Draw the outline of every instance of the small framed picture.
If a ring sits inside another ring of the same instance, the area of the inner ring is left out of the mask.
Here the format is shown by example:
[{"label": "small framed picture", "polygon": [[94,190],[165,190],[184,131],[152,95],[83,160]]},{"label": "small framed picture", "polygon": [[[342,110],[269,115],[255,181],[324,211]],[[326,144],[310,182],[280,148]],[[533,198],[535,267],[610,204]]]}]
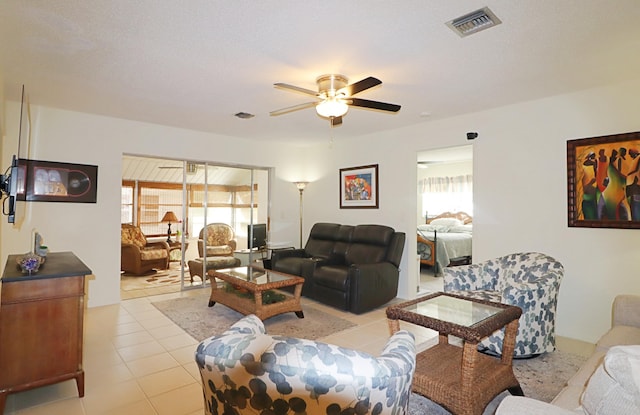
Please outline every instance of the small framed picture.
[{"label": "small framed picture", "polygon": [[340,169],[340,208],[379,208],[378,181],[378,164],[373,165],[345,168]]}]

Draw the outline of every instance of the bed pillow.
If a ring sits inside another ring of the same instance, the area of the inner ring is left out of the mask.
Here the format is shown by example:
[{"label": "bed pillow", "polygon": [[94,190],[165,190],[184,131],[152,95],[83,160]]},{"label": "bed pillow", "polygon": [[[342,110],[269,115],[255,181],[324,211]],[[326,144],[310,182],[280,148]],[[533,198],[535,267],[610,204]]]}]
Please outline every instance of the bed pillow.
[{"label": "bed pillow", "polygon": [[611,415],[639,413],[640,409],[640,346],[631,345],[629,346],[613,346],[606,354],[603,361],[590,378],[581,400],[582,408],[588,415]]},{"label": "bed pillow", "polygon": [[430,221],[429,224],[433,225],[442,226],[446,226],[450,227],[463,225],[463,222],[456,218],[437,218]]}]

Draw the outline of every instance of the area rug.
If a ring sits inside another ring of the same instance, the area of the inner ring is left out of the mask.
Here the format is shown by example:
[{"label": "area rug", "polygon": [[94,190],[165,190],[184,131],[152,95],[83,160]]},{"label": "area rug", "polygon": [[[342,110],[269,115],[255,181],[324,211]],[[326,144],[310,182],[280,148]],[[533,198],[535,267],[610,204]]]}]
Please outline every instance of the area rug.
[{"label": "area rug", "polygon": [[[174,285],[179,288],[180,282],[180,268],[179,264],[171,263],[170,268],[166,270],[151,271],[143,275],[121,274],[121,290],[126,291],[149,289]],[[189,282],[189,275],[187,271],[185,277]]]},{"label": "area rug", "polygon": [[[211,307],[207,306],[209,297],[207,292],[201,295],[151,302],[154,306],[194,338],[199,341],[209,337],[224,332],[244,315],[218,303]],[[356,326],[356,324],[324,312],[309,305],[303,306],[304,318],[300,319],[292,312],[279,315],[266,319],[264,323],[267,333],[314,340]]]},{"label": "area rug", "polygon": [[[513,360],[514,373],[522,388],[525,396],[549,403],[562,389],[571,376],[576,373],[580,366],[586,361],[584,357],[561,351],[550,352],[531,359],[517,359]],[[412,393],[409,404],[409,415],[416,415],[430,414],[437,415],[449,415],[450,413],[440,406],[417,394]],[[496,397],[485,409],[484,415],[493,414],[499,404],[510,393],[504,392]]]}]

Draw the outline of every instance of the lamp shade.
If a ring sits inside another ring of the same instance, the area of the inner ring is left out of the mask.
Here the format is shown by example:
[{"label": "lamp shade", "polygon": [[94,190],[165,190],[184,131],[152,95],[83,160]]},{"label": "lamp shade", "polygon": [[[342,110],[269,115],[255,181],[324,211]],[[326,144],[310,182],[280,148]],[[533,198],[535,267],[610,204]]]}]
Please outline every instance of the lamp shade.
[{"label": "lamp shade", "polygon": [[300,181],[298,182],[294,182],[294,183],[298,189],[298,190],[302,190],[301,191],[305,189],[308,182]]},{"label": "lamp shade", "polygon": [[161,221],[162,222],[170,222],[168,223],[175,222],[173,223],[178,222],[178,218],[176,217],[175,213],[171,211],[167,211],[164,215]]}]

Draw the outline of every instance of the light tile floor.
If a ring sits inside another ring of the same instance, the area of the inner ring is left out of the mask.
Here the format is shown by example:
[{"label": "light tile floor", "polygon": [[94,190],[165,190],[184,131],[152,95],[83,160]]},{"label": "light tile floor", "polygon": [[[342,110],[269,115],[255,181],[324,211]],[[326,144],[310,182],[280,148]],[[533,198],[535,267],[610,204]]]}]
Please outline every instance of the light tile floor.
[{"label": "light tile floor", "polygon": [[[85,396],[78,399],[75,381],[68,381],[27,391],[9,395],[4,414],[37,415],[51,414],[80,415],[116,414],[121,415],[203,415],[203,399],[200,379],[194,357],[197,341],[187,334],[153,306],[150,302],[173,297],[195,295],[199,290],[184,291],[154,296],[124,300],[119,304],[86,309],[85,317],[84,354],[85,386]],[[332,344],[366,351],[376,356],[380,353],[389,336],[384,307],[362,315],[349,314],[303,298],[303,305],[312,303],[321,310],[356,323],[355,327],[320,339]],[[436,333],[427,329],[403,324],[402,328],[413,331],[420,349],[424,349],[434,342]]]},{"label": "light tile floor", "polygon": [[[26,415],[190,415],[203,414],[203,400],[199,373],[193,359],[197,342],[154,307],[150,302],[173,297],[195,295],[198,289],[124,300],[120,304],[86,309],[85,317],[84,356],[85,382],[85,397],[78,398],[75,380],[9,395],[4,413]],[[324,311],[356,323],[356,327],[322,338],[326,342],[365,351],[375,355],[379,354],[389,336],[384,307],[362,315],[349,314],[303,298],[303,304],[312,304]],[[413,331],[420,351],[436,342],[436,332],[423,328],[403,323],[401,327]],[[442,289],[442,277],[434,277],[429,269],[422,268],[420,295]]]}]

